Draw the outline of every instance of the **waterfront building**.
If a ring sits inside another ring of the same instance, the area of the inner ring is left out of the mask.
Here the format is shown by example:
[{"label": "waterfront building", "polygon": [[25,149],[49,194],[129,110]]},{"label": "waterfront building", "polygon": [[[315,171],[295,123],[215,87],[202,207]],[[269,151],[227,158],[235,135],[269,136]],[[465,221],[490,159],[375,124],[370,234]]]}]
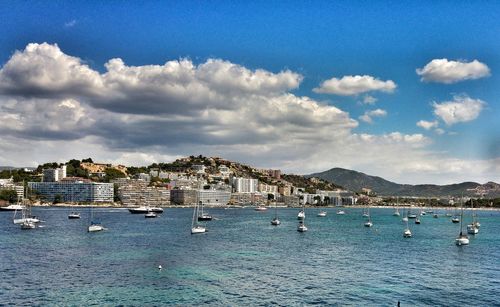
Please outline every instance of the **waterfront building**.
[{"label": "waterfront building", "polygon": [[20,199],[24,198],[24,189],[23,185],[14,183],[13,178],[9,178],[11,179],[0,179],[0,191],[3,190],[12,190],[16,191],[17,197]]},{"label": "waterfront building", "polygon": [[196,204],[198,195],[197,190],[191,189],[174,189],[170,191],[170,200],[172,204],[181,205],[191,205]]},{"label": "waterfront building", "polygon": [[258,191],[258,179],[245,178],[239,177],[232,177],[231,179],[231,183],[233,188],[233,192],[240,193],[254,193]]},{"label": "waterfront building", "polygon": [[207,190],[199,190],[197,191],[198,195],[198,202],[201,202],[200,201],[205,205],[220,206],[224,206],[228,204],[231,198],[231,192],[222,190],[209,189]]},{"label": "waterfront building", "polygon": [[170,204],[170,190],[164,186],[148,186],[148,182],[143,180],[119,178],[111,181],[112,183],[117,185],[118,187],[117,193],[119,198],[123,205],[128,206],[161,206]]},{"label": "waterfront building", "polygon": [[277,194],[278,192],[278,187],[275,185],[270,185],[263,183],[259,183],[258,186],[258,191],[265,194]]},{"label": "waterfront building", "polygon": [[64,165],[59,168],[49,168],[43,169],[42,174],[43,172],[43,182],[57,182],[66,177],[67,173],[66,171],[67,167],[68,166]]},{"label": "waterfront building", "polygon": [[260,193],[243,193],[233,192],[231,196],[231,198],[230,203],[239,205],[258,204],[264,203],[267,202],[267,195],[265,195],[265,196]]},{"label": "waterfront building", "polygon": [[114,196],[113,183],[102,183],[90,182],[82,180],[63,180],[58,182],[28,182],[28,187],[37,193],[42,200],[52,202],[58,195],[61,201],[66,202],[113,202]]}]

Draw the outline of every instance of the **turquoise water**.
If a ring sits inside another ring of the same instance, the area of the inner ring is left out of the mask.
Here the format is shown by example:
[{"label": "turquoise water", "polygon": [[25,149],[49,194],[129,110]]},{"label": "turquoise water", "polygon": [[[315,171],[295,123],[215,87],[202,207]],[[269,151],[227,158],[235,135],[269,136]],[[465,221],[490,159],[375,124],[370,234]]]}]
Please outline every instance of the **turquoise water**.
[{"label": "turquoise water", "polygon": [[192,209],[167,209],[158,219],[146,219],[141,215],[133,215],[122,209],[96,209],[95,214],[109,231],[87,234],[88,210],[83,208],[81,220],[67,220],[68,208],[35,208],[34,212],[45,220],[44,227],[34,230],[22,230],[11,222],[12,213],[0,211],[0,304],[21,306],[36,305],[85,306],[210,305],[252,306],[263,305],[291,306],[296,305],[346,305],[361,306],[372,305],[395,306],[399,300],[401,305],[498,306],[500,301],[500,212],[479,212],[481,232],[472,238],[469,246],[458,247],[453,243],[460,226],[451,223],[450,218],[424,216],[420,225],[410,224],[414,237],[409,239],[402,238],[404,226],[400,218],[392,216],[392,209],[371,209],[374,228],[363,227],[362,209],[347,208],[344,216],[335,215],[335,209],[327,209],[328,217],[315,217],[320,209],[308,209],[306,223],[309,229],[305,234],[297,232],[296,209],[280,209],[281,227],[270,226],[274,211],[258,212],[251,209],[211,209],[210,213],[218,219],[206,223],[209,233],[198,235],[190,235]]}]

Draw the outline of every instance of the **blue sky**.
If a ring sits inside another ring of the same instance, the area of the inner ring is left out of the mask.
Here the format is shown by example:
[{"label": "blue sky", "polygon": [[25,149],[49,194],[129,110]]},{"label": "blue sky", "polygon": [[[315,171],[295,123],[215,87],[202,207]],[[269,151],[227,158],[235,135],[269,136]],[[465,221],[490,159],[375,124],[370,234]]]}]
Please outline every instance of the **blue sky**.
[{"label": "blue sky", "polygon": [[[128,66],[146,67],[186,58],[197,66],[216,58],[252,71],[264,70],[273,74],[289,71],[300,75],[300,84],[277,88],[275,93],[266,92],[265,99],[285,93],[298,97],[306,97],[321,105],[333,106],[358,123],[344,131],[333,125],[330,129],[343,132],[328,138],[328,130],[318,138],[311,126],[303,129],[327,148],[329,154],[318,154],[314,144],[297,143],[290,147],[272,140],[263,143],[258,135],[250,135],[241,128],[240,143],[216,140],[198,145],[193,134],[178,133],[176,137],[192,140],[185,145],[165,144],[167,135],[160,135],[144,144],[124,134],[122,143],[98,133],[61,135],[59,129],[84,131],[79,127],[69,125],[52,129],[43,125],[24,131],[4,131],[13,141],[30,139],[28,144],[49,148],[64,140],[69,148],[58,153],[48,149],[42,156],[22,154],[15,157],[0,148],[0,164],[32,165],[43,159],[64,160],[73,154],[92,155],[84,150],[90,145],[98,146],[97,158],[115,162],[144,163],[162,159],[168,160],[191,152],[219,155],[264,167],[279,167],[297,173],[322,170],[337,166],[351,168],[397,181],[412,183],[445,183],[469,179],[478,181],[499,180],[500,138],[500,113],[497,102],[500,43],[498,39],[500,6],[497,2],[433,1],[356,1],[224,2],[135,2],[108,1],[104,2],[4,2],[5,9],[0,11],[0,67],[8,63],[16,50],[22,52],[29,43],[56,45],[66,55],[77,58],[98,74],[106,74],[105,62],[118,57]],[[44,94],[29,94],[23,84],[9,84],[17,89],[3,90],[4,116],[29,118],[27,104],[60,104],[59,99],[75,99],[88,117],[96,110],[111,112],[107,119],[91,118],[101,124],[117,114],[138,115],[134,111],[113,102],[95,102],[93,97],[59,89],[44,89]],[[436,58],[466,64],[476,60],[487,68],[489,72],[447,82],[422,80],[416,72]],[[350,95],[315,90],[324,81],[345,76],[370,76],[377,80],[395,82],[393,90],[371,90]],[[467,97],[481,110],[465,119],[453,119],[447,124],[443,118],[435,114],[436,106],[451,102],[464,104]],[[159,119],[148,118],[147,124],[136,119],[135,129],[159,129]],[[217,118],[218,128],[212,123],[199,129],[213,129],[211,136],[232,129]],[[221,110],[228,108],[201,101],[195,108]],[[282,133],[283,126],[269,124],[266,135]],[[300,139],[305,134],[293,128],[286,133],[293,139]],[[416,126],[421,119],[438,125],[428,129]],[[160,126],[166,129],[178,129],[171,118]],[[415,151],[418,155],[398,164],[398,155],[411,156]],[[268,154],[296,149],[297,155]],[[361,117],[376,110],[369,124]],[[355,143],[345,157],[334,152],[347,151],[350,143]],[[371,104],[361,103],[368,96],[377,101]],[[8,99],[15,99],[16,107],[6,106]],[[74,153],[75,143],[87,144]],[[220,96],[229,103],[238,97]],[[288,109],[281,116],[286,118],[292,114]],[[421,141],[405,143],[401,139]],[[351,158],[361,152],[366,152],[355,159]],[[52,101],[38,102],[49,97]],[[344,120],[332,117],[333,122]],[[262,115],[254,123],[261,123]],[[201,119],[193,116],[198,124]]]}]

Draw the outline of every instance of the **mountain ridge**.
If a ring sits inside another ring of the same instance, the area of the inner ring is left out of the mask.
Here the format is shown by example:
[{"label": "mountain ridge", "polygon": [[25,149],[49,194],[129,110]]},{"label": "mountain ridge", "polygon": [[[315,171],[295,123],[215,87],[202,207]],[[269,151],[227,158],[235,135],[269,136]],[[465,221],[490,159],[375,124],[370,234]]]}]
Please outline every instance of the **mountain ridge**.
[{"label": "mountain ridge", "polygon": [[479,196],[483,195],[489,197],[500,197],[500,185],[492,181],[482,184],[475,182],[464,182],[445,185],[427,184],[420,184],[416,185],[406,184],[401,184],[390,181],[378,176],[368,175],[364,173],[352,170],[341,168],[333,168],[323,172],[314,173],[306,176],[310,178],[315,177],[340,185],[352,191],[360,192],[364,188],[370,189],[375,193],[379,195],[410,196],[420,197],[451,196],[458,196],[462,195],[469,196]]}]

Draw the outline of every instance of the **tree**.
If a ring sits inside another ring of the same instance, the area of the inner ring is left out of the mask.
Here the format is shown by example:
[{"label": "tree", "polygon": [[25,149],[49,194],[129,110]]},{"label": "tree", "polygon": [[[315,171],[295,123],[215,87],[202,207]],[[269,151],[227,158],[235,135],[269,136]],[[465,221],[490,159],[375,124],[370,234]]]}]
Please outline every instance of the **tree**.
[{"label": "tree", "polygon": [[116,169],[112,168],[106,168],[105,171],[105,181],[108,182],[109,182],[114,179],[120,178],[124,178],[125,176],[126,175],[122,172]]},{"label": "tree", "polygon": [[63,199],[62,195],[58,194],[56,195],[55,196],[53,202],[53,204],[61,203]]},{"label": "tree", "polygon": [[7,190],[1,190],[0,193],[0,199],[2,200],[9,201],[9,203],[13,203],[17,201],[18,195],[17,197],[17,192],[14,190],[9,190],[5,189]]},{"label": "tree", "polygon": [[93,160],[90,158],[86,158],[88,159],[82,159],[82,162],[87,163],[93,163]]}]

